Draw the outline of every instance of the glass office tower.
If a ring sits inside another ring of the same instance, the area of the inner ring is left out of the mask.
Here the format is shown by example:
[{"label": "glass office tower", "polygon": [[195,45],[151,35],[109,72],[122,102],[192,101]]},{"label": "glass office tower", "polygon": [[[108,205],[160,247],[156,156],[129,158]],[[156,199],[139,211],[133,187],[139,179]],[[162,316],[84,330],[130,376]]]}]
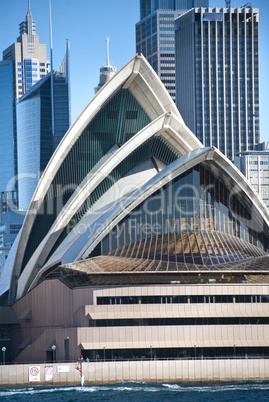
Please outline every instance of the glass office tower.
[{"label": "glass office tower", "polygon": [[67,71],[62,71],[53,74],[54,110],[54,134],[52,130],[51,80],[51,74],[48,74],[28,91],[24,96],[20,98],[17,104],[17,127],[18,149],[18,171],[19,209],[28,209],[32,197],[40,177],[55,149],[70,126],[70,108],[69,81]]},{"label": "glass office tower", "polygon": [[176,21],[176,31],[175,35],[176,51],[176,82],[177,106],[185,122],[205,146],[215,146],[232,161],[241,152],[254,149],[255,144],[260,143],[259,88],[259,18],[258,9],[249,7],[215,9],[196,8],[181,16]]},{"label": "glass office tower", "polygon": [[30,10],[30,0],[28,3],[28,11],[25,20],[19,24],[19,36],[16,42],[3,51],[3,59],[0,63],[0,140],[1,144],[0,151],[0,223],[1,221],[1,214],[17,207],[17,184],[14,178],[17,174],[17,144],[16,121],[16,100],[24,94],[28,89],[49,72],[50,68],[50,64],[47,60],[46,55],[46,44],[39,43],[39,37],[36,33],[36,25]]},{"label": "glass office tower", "polygon": [[176,100],[175,75],[175,31],[174,24],[175,18],[194,7],[209,7],[209,0],[140,0],[140,21],[136,25],[136,52],[144,55],[161,79],[174,101]]},{"label": "glass office tower", "polygon": [[15,182],[14,178],[16,174],[16,127],[14,103],[14,88],[13,65],[12,61],[1,61],[0,64],[0,139],[1,146],[0,147],[0,224],[1,222],[1,213],[5,212],[13,206],[12,204],[16,204],[16,195]]}]

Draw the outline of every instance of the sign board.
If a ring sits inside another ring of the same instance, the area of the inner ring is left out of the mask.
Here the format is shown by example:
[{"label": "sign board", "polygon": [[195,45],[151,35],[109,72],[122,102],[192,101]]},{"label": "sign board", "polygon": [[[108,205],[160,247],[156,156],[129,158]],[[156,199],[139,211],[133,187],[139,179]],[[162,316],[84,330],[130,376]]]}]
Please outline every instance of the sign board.
[{"label": "sign board", "polygon": [[69,372],[69,366],[67,365],[63,366],[58,366],[58,373],[60,373],[63,372],[61,373],[68,372]]},{"label": "sign board", "polygon": [[36,382],[40,381],[40,367],[38,366],[30,366],[29,369],[29,382]]},{"label": "sign board", "polygon": [[45,369],[45,381],[52,381],[53,379],[53,366],[46,366]]}]

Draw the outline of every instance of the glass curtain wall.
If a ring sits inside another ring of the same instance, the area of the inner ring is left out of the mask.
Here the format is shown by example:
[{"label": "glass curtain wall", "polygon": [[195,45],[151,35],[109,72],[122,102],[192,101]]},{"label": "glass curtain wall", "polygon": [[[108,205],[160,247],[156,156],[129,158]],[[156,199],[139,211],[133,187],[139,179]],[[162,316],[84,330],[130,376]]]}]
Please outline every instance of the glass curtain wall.
[{"label": "glass curtain wall", "polygon": [[0,191],[3,196],[8,191],[14,191],[15,189],[16,161],[17,163],[16,152],[16,130],[15,119],[16,113],[13,100],[14,96],[14,89],[13,66],[12,61],[2,61],[0,64],[0,94],[1,92],[0,101],[0,139],[1,143],[0,150]]},{"label": "glass curtain wall", "polygon": [[241,260],[264,254],[268,247],[268,236],[263,230],[263,223],[256,213],[254,208],[244,198],[241,193],[233,191],[233,183],[225,182],[220,178],[215,177],[205,164],[200,164],[178,177],[146,200],[112,231],[102,242],[102,254],[118,255],[129,257],[195,264],[212,265]]}]

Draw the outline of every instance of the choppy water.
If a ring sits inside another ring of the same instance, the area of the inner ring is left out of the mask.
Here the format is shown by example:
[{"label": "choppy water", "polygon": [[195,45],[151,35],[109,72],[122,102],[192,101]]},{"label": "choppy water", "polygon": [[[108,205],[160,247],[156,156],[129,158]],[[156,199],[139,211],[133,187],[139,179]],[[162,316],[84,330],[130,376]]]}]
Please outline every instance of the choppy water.
[{"label": "choppy water", "polygon": [[185,402],[218,401],[222,402],[227,401],[256,401],[265,402],[269,401],[269,382],[223,383],[207,383],[199,384],[195,383],[191,384],[176,383],[172,384],[162,383],[164,384],[139,383],[129,382],[127,383],[118,383],[109,385],[79,386],[48,386],[44,387],[40,386],[18,387],[0,388],[0,401],[50,401],[57,402],[59,401],[68,402],[94,400],[95,401],[158,401],[166,401],[179,400]]}]

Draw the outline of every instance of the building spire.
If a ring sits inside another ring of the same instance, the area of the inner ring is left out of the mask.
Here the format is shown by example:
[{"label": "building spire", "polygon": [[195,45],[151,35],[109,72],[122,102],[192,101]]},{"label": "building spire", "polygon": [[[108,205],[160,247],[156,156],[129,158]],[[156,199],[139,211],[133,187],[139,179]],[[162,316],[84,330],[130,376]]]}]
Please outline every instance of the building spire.
[{"label": "building spire", "polygon": [[28,39],[29,37],[28,42],[32,43],[33,41],[33,22],[32,15],[30,9],[30,0],[28,0],[28,10],[26,18],[27,20],[27,27]]},{"label": "building spire", "polygon": [[21,22],[19,26],[20,34],[20,35],[27,34],[28,36],[28,42],[32,43],[33,41],[33,36],[36,35],[36,28],[35,21],[33,21],[33,19],[30,8],[30,0],[28,0],[28,9],[25,20]]}]

